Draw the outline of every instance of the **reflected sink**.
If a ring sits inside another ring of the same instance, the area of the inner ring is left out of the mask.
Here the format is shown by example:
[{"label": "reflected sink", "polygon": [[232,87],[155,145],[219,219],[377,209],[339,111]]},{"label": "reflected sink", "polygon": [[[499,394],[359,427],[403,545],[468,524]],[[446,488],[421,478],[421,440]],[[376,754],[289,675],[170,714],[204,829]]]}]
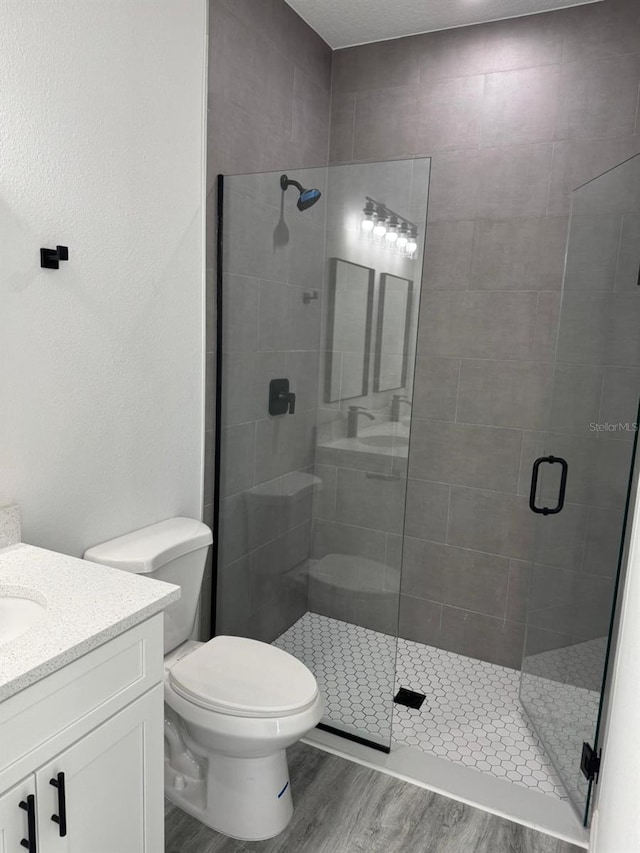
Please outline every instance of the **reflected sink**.
[{"label": "reflected sink", "polygon": [[359,436],[357,441],[361,444],[372,447],[379,447],[383,448],[392,447],[407,447],[409,443],[409,439],[405,436],[383,435],[377,435],[375,436]]},{"label": "reflected sink", "polygon": [[[46,604],[41,603],[33,598],[28,597],[28,593],[16,593],[12,594],[0,594],[0,645],[8,642],[20,636],[36,624],[46,614]],[[39,595],[34,592],[34,596]]]}]

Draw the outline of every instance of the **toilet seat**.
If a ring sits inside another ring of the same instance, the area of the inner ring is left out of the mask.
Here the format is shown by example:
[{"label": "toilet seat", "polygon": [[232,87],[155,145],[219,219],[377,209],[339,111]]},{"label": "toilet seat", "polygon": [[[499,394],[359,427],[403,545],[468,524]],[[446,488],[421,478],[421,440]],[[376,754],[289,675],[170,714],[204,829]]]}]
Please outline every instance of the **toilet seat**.
[{"label": "toilet seat", "polygon": [[177,694],[202,708],[237,717],[268,718],[282,717],[300,713],[311,707],[317,699],[318,689],[314,676],[303,664],[291,655],[271,645],[242,637],[218,636],[178,660],[169,671],[169,683]]}]

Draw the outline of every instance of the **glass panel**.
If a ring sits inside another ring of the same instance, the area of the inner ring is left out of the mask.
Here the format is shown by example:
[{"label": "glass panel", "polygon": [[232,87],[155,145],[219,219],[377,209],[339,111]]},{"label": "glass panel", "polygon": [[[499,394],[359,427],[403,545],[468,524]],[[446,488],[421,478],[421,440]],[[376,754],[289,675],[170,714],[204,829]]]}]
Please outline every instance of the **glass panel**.
[{"label": "glass panel", "polygon": [[[538,515],[521,684],[522,701],[564,783],[573,804],[587,821],[590,786],[579,768],[583,743],[595,744],[630,481],[640,390],[640,155],[574,191],[555,365],[552,404],[548,431],[544,438],[544,453],[565,459],[569,463],[565,506],[559,514]],[[560,465],[555,462],[541,464],[536,501],[538,507],[555,507],[560,489]]]},{"label": "glass panel", "polygon": [[[327,703],[324,725],[385,748],[390,746],[409,436],[419,290],[407,285],[420,280],[429,178],[429,160],[410,160],[294,171],[288,175],[303,187],[317,188],[322,194],[313,206],[298,210],[298,188],[280,189],[280,172],[224,178],[221,487],[216,633],[240,634],[275,643],[300,658],[316,675]],[[287,378],[295,398],[295,413],[272,417],[268,413],[269,380]],[[374,352],[388,356],[389,382],[374,381]],[[362,227],[363,211],[370,199],[376,200],[377,229]],[[384,219],[397,236],[389,240],[381,231]],[[387,319],[377,328],[379,309]],[[390,359],[402,355],[400,370]]]}]

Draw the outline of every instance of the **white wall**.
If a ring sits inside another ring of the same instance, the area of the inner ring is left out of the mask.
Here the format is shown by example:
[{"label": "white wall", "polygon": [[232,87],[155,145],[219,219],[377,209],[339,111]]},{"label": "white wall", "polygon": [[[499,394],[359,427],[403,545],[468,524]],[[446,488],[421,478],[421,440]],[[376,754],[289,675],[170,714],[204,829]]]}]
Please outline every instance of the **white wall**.
[{"label": "white wall", "polygon": [[594,853],[637,853],[640,849],[640,653],[640,490],[636,500],[629,554],[627,577],[622,604],[617,652],[613,673],[610,714],[603,744],[603,762],[598,787],[598,801],[593,821],[590,851]]},{"label": "white wall", "polygon": [[[16,501],[22,509],[24,541],[77,555],[94,542],[176,514],[200,517],[203,431],[203,180],[206,0],[0,0],[0,502]],[[70,259],[57,272],[39,269],[39,248],[59,244],[69,245]]]}]

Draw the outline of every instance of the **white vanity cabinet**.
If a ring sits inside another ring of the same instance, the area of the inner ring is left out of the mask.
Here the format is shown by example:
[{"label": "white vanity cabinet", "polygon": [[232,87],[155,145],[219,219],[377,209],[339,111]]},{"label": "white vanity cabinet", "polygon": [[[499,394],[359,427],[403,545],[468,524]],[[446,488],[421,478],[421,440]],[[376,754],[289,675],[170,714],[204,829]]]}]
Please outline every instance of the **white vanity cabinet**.
[{"label": "white vanity cabinet", "polygon": [[125,853],[160,853],[164,849],[163,812],[163,664],[162,615],[156,615],[2,702],[0,710],[0,853]]}]

